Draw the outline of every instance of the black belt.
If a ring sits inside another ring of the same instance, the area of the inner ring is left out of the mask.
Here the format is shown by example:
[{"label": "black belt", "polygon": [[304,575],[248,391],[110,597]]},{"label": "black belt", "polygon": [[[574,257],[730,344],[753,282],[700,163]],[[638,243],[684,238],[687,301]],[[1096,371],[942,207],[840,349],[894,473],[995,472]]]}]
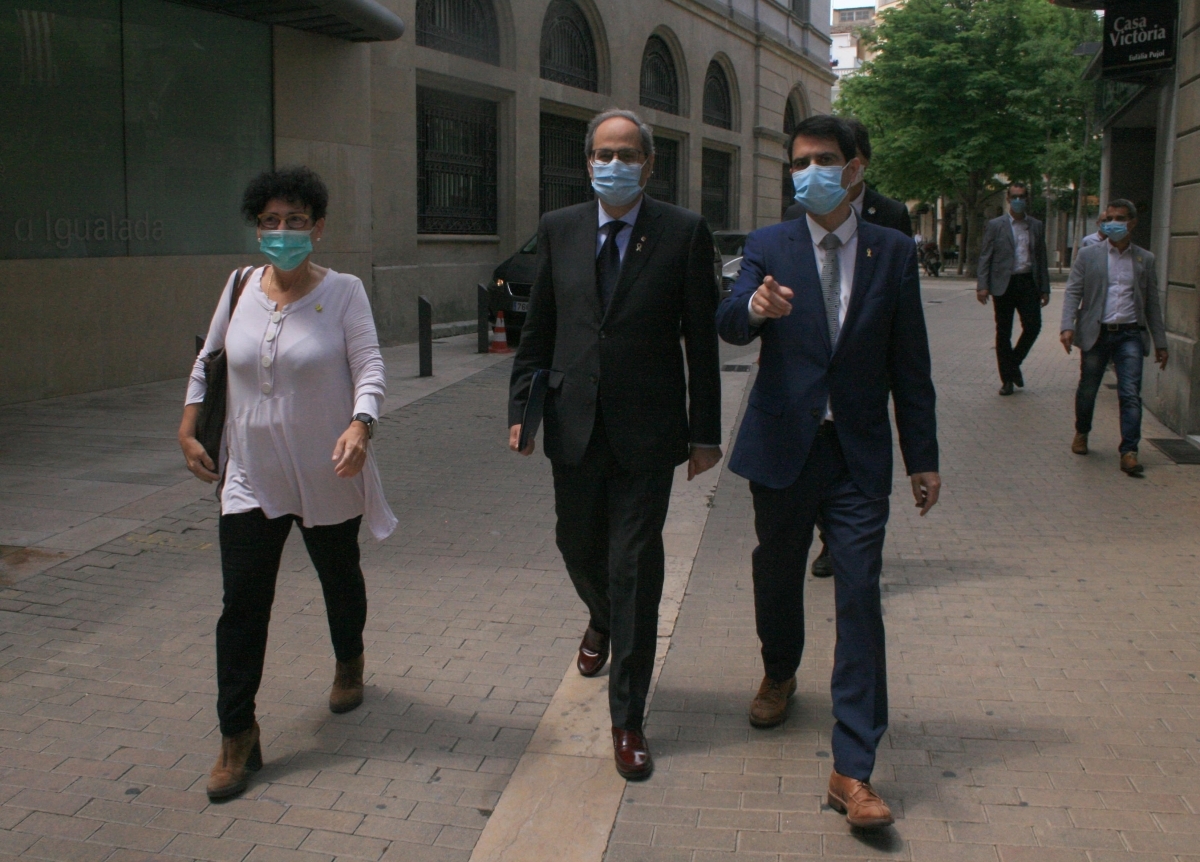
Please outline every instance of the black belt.
[{"label": "black belt", "polygon": [[1102,323],[1101,326],[1104,331],[1112,332],[1133,331],[1144,331],[1145,327],[1135,323]]}]

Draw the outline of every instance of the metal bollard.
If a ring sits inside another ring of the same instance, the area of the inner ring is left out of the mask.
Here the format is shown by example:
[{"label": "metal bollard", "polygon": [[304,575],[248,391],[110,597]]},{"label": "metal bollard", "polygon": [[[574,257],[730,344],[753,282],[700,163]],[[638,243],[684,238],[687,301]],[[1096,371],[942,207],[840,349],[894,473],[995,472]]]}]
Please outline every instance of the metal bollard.
[{"label": "metal bollard", "polygon": [[477,315],[478,319],[477,342],[477,353],[488,353],[490,345],[488,326],[489,308],[489,296],[487,287],[482,284],[477,284]]},{"label": "metal bollard", "polygon": [[432,304],[425,296],[419,296],[418,301],[419,367],[419,377],[429,377],[433,375],[432,347]]}]

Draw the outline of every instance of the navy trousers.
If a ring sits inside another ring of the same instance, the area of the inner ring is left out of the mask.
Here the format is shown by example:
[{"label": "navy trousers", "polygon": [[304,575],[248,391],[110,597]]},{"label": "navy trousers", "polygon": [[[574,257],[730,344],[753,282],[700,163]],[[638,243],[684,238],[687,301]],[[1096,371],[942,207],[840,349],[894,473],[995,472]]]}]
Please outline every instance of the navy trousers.
[{"label": "navy trousers", "polygon": [[877,746],[888,725],[885,637],[881,605],[880,578],[889,499],[867,497],[852,481],[832,422],[821,427],[799,479],[787,489],[773,489],[751,482],[758,545],[752,557],[757,632],[760,639],[766,676],[781,683],[796,674],[805,642],[803,594],[807,558],[816,521],[821,520],[834,576],[837,637],[831,687],[835,725],[832,737],[834,768],[843,775],[866,782],[872,774]]}]

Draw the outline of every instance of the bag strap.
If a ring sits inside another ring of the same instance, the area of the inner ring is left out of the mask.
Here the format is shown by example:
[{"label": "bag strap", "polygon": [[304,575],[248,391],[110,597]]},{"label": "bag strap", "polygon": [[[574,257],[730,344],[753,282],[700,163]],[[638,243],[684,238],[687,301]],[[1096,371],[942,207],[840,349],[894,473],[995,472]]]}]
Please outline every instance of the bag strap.
[{"label": "bag strap", "polygon": [[231,294],[229,313],[229,319],[231,322],[234,311],[250,275],[254,272],[254,267],[249,267],[244,270],[240,268],[234,271],[234,288]]}]

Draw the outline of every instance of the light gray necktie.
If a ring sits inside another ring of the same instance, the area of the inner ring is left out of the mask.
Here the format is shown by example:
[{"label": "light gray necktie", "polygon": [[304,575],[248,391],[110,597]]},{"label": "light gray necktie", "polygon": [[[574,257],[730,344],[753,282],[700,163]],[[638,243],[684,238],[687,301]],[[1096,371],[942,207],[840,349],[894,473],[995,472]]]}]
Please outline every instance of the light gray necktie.
[{"label": "light gray necktie", "polygon": [[837,250],[842,244],[839,237],[831,231],[818,243],[824,251],[824,257],[821,273],[821,283],[828,323],[831,347],[836,346],[839,329],[840,283],[840,268]]}]

